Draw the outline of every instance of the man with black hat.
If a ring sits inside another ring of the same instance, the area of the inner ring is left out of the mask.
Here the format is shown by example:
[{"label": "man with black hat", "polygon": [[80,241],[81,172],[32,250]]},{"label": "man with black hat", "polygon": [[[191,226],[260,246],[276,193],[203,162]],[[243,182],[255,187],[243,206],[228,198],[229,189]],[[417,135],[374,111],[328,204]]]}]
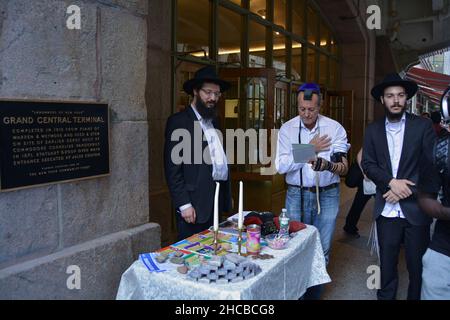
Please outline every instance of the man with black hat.
[{"label": "man with black hat", "polygon": [[429,243],[431,219],[420,210],[417,203],[417,184],[419,179],[420,165],[431,155],[435,136],[431,123],[428,119],[406,113],[407,100],[414,96],[418,88],[416,83],[402,79],[398,74],[390,74],[379,84],[371,90],[371,95],[385,107],[385,117],[369,125],[366,130],[363,147],[362,168],[366,175],[376,184],[377,190],[374,209],[374,218],[376,222],[380,252],[381,286],[377,293],[378,299],[396,299],[398,284],[398,276],[397,267],[400,248],[404,242],[406,260],[409,276],[408,299],[415,300],[420,299],[422,266],[421,259]]},{"label": "man with black hat", "polygon": [[[339,207],[340,189],[339,191],[340,175],[345,175],[348,169],[347,154],[349,146],[345,129],[337,121],[319,114],[321,95],[319,86],[314,83],[306,83],[298,88],[298,109],[299,115],[282,125],[279,132],[275,164],[278,173],[286,175],[285,179],[288,186],[286,197],[286,209],[290,219],[313,225],[318,229],[326,262],[328,263],[332,239]],[[309,163],[295,163],[293,153],[293,145],[297,143],[314,145],[316,156],[314,160]],[[306,299],[319,299],[323,286],[311,287],[305,296]]]},{"label": "man with black hat", "polygon": [[[183,86],[184,91],[193,97],[192,103],[184,110],[169,117],[166,125],[164,154],[165,176],[176,212],[176,217],[178,232],[178,240],[183,239],[204,230],[213,225],[213,218],[215,182],[220,182],[219,205],[219,213],[229,211],[231,207],[230,179],[227,160],[217,127],[217,103],[222,93],[230,87],[229,83],[218,78],[214,67],[209,66],[200,69],[196,72],[193,78],[185,82]],[[186,148],[181,148],[186,142],[191,144]]]}]

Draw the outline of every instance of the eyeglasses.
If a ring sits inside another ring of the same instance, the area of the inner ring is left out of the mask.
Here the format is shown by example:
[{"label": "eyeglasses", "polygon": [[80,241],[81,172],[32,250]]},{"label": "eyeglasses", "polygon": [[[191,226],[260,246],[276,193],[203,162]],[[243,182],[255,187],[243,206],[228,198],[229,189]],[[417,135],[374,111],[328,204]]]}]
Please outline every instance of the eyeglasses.
[{"label": "eyeglasses", "polygon": [[220,92],[210,91],[212,90],[199,89],[202,91],[208,96],[214,96],[216,99],[221,97],[222,93]]}]

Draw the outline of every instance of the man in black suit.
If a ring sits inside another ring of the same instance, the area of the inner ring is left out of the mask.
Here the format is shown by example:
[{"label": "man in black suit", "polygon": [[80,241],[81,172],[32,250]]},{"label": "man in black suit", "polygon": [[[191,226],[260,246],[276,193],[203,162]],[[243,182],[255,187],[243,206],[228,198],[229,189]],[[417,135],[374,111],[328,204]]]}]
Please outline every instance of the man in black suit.
[{"label": "man in black suit", "polygon": [[186,238],[210,227],[213,223],[214,198],[216,182],[220,182],[219,205],[219,213],[229,211],[231,207],[231,197],[228,164],[217,126],[217,103],[222,93],[230,87],[229,83],[218,78],[214,68],[209,66],[200,69],[195,73],[194,78],[184,82],[183,89],[193,97],[192,103],[184,110],[169,117],[166,125],[164,155],[165,175],[175,209],[179,240]]},{"label": "man in black suit", "polygon": [[374,211],[380,249],[381,287],[377,293],[378,299],[396,299],[398,280],[397,264],[401,244],[404,243],[406,260],[409,277],[408,298],[413,300],[420,299],[422,266],[422,257],[426,250],[430,239],[430,227],[431,219],[420,210],[417,201],[417,185],[419,178],[419,167],[431,156],[435,135],[429,120],[405,112],[407,100],[414,96],[418,88],[416,83],[404,80],[397,74],[392,74],[385,77],[384,81],[373,88],[371,92],[372,96],[383,104],[385,109],[385,117],[369,125],[366,130],[363,148],[362,167],[367,176],[376,184],[377,188]]}]

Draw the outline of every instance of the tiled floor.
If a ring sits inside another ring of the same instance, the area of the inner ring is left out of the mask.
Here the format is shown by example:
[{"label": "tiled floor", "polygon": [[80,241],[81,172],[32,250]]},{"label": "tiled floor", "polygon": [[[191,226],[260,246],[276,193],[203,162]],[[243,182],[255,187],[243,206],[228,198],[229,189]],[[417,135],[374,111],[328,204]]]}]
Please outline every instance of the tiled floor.
[{"label": "tiled floor", "polygon": [[[326,287],[323,298],[327,300],[339,300],[343,299],[348,300],[371,300],[376,299],[376,290],[370,290],[367,285],[367,281],[371,274],[367,273],[367,268],[372,265],[377,265],[377,258],[375,254],[371,255],[369,246],[367,245],[372,221],[373,199],[368,202],[361,216],[358,226],[361,237],[357,239],[347,236],[342,229],[348,210],[351,206],[356,189],[349,189],[341,182],[341,203],[335,231],[332,250],[328,267],[328,271],[332,280]],[[403,255],[400,256],[399,263],[399,280],[398,299],[402,300],[406,298],[408,280],[408,276]]]}]

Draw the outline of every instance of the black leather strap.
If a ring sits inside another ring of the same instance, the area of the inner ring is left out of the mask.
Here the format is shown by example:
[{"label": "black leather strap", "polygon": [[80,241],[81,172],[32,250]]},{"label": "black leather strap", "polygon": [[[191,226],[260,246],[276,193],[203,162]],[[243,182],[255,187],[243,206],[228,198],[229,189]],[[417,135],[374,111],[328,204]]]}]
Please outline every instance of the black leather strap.
[{"label": "black leather strap", "polygon": [[[323,187],[319,187],[319,192],[326,191],[335,188],[340,184],[338,183],[333,183],[331,184]],[[305,190],[311,192],[316,192],[316,187],[303,187],[295,185],[288,184],[289,187],[302,188],[300,189]]]}]

